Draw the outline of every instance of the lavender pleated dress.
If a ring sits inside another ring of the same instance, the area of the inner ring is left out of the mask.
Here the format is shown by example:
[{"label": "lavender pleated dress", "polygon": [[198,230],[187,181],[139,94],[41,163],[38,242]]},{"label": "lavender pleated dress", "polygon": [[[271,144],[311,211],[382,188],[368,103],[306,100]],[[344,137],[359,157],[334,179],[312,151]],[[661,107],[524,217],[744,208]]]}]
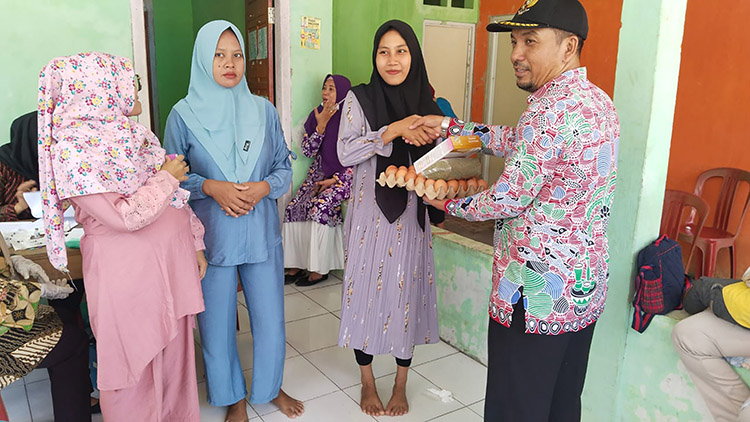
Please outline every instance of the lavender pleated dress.
[{"label": "lavender pleated dress", "polygon": [[339,134],[338,155],[343,166],[355,166],[352,187],[344,227],[346,250],[339,341],[339,346],[362,350],[368,354],[390,354],[399,359],[411,359],[415,345],[433,343],[439,341],[435,279],[431,233],[429,223],[423,231],[417,220],[417,201],[422,200],[413,193],[409,193],[407,207],[401,216],[391,225],[382,213],[375,201],[376,155],[390,156],[391,144],[384,146],[381,136],[386,127],[373,132],[354,94],[350,92],[345,99]]}]

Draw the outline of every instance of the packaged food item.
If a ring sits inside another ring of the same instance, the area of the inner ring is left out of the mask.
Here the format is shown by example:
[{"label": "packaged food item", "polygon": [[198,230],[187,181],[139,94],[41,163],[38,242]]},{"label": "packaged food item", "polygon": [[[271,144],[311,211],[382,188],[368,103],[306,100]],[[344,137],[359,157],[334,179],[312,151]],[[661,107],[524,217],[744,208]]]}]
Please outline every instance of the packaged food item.
[{"label": "packaged food item", "polygon": [[453,151],[463,153],[467,153],[472,154],[478,152],[482,147],[481,139],[476,135],[468,135],[466,136],[451,136],[448,138],[451,142],[453,146]]},{"label": "packaged food item", "polygon": [[417,174],[422,173],[428,168],[440,160],[446,157],[450,154],[450,158],[468,157],[480,151],[482,146],[480,138],[476,135],[471,135],[467,136],[451,136],[437,143],[435,147],[415,162],[414,164]]},{"label": "packaged food item", "polygon": [[476,157],[472,158],[443,158],[433,164],[422,172],[427,178],[448,180],[455,179],[466,179],[474,177],[480,177],[482,169],[480,160]]}]

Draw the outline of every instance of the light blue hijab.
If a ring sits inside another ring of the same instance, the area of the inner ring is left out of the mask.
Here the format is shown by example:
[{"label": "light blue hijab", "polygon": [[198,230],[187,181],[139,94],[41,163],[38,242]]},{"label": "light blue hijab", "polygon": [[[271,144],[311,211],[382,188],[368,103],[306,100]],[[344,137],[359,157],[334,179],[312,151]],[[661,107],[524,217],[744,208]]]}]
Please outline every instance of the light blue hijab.
[{"label": "light blue hijab", "polygon": [[243,51],[245,47],[242,35],[236,26],[226,20],[215,20],[204,25],[198,32],[194,46],[188,95],[177,103],[174,108],[179,114],[191,132],[209,153],[228,181],[244,182],[249,179],[257,162],[265,137],[266,121],[265,100],[250,93],[244,74],[238,85],[232,88],[224,88],[213,79],[213,60],[219,38],[225,30],[231,29],[237,38]]}]

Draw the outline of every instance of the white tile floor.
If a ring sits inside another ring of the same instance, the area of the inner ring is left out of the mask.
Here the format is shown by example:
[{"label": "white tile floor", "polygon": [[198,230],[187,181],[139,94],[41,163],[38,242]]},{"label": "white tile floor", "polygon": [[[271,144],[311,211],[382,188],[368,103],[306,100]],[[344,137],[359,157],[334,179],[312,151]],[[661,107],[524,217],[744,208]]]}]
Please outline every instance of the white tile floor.
[{"label": "white tile floor", "polygon": [[[340,314],[341,280],[331,276],[328,280],[316,286],[300,288],[285,286],[285,309],[287,336],[287,352],[283,387],[287,393],[305,402],[306,414],[295,420],[328,422],[389,421],[477,422],[482,421],[486,368],[445,343],[417,346],[407,387],[411,412],[401,417],[370,417],[362,413],[358,404],[360,392],[359,371],[351,350],[336,346]],[[46,370],[35,370],[31,374],[2,391],[2,397],[9,411],[11,422],[35,422],[52,421],[52,406]],[[252,339],[244,300],[241,296],[238,301],[240,320],[240,329],[237,335],[242,365],[248,384],[252,374]],[[396,370],[394,359],[389,356],[376,356],[373,364],[378,390],[382,400],[387,404]],[[222,422],[225,409],[212,407],[205,402],[205,373],[201,356],[197,352],[198,385],[201,402],[201,421]],[[248,412],[253,422],[289,420],[272,405],[252,405],[247,404]],[[444,389],[453,392],[454,402],[444,403],[428,389]],[[199,351],[200,337],[196,333],[196,346]],[[97,415],[93,421],[102,421],[101,416]]]}]

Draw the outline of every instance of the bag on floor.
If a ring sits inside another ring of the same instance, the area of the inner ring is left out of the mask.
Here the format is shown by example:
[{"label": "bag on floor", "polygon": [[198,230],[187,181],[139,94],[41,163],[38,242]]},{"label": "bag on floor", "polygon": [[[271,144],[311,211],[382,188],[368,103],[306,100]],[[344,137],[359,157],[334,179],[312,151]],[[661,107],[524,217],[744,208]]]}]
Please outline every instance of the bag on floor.
[{"label": "bag on floor", "polygon": [[683,294],[690,284],[690,279],[685,275],[680,245],[674,240],[663,235],[639,252],[637,261],[638,269],[636,276],[635,296],[633,301],[634,311],[632,328],[641,333],[645,331],[655,315],[662,315],[681,308]]}]

